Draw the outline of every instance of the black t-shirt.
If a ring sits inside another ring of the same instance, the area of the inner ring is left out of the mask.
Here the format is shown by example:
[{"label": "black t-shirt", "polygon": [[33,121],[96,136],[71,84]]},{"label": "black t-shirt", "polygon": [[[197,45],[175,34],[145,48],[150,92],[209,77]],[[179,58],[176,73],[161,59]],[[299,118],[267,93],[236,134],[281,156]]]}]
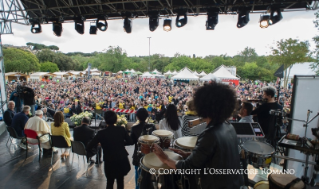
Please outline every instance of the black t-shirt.
[{"label": "black t-shirt", "polygon": [[265,103],[256,108],[254,111],[252,111],[251,115],[257,115],[258,121],[258,122],[262,128],[266,136],[266,138],[272,138],[275,133],[274,132],[275,124],[276,122],[275,117],[274,115],[270,115],[269,111],[273,109],[278,110],[282,110],[283,108],[276,102],[272,103]]}]

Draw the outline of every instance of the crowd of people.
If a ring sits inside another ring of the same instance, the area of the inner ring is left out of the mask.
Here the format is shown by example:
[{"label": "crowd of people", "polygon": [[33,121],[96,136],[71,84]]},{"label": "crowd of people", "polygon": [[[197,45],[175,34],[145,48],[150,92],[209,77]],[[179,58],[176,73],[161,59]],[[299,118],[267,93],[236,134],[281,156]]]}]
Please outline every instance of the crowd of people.
[{"label": "crowd of people", "polygon": [[[180,137],[192,135],[187,121],[202,117],[207,124],[206,130],[198,136],[198,140],[195,149],[191,152],[184,152],[180,150],[171,149],[185,158],[177,162],[168,158],[159,146],[155,145],[154,152],[162,162],[174,169],[181,169],[214,167],[239,169],[238,144],[235,130],[228,121],[253,122],[252,115],[256,117],[265,133],[267,139],[272,139],[273,131],[265,116],[272,109],[285,109],[289,112],[292,92],[291,86],[287,89],[280,89],[278,96],[275,88],[276,84],[271,83],[247,81],[241,83],[237,86],[231,84],[227,85],[212,81],[195,85],[167,80],[151,79],[93,79],[87,80],[81,79],[56,82],[24,82],[18,86],[15,82],[7,85],[9,104],[4,116],[5,123],[14,129],[20,137],[25,137],[24,130],[29,129],[36,131],[41,140],[41,148],[56,151],[51,146],[47,134],[64,136],[69,146],[71,146],[71,140],[83,142],[88,152],[88,162],[95,154],[100,153],[97,157],[101,158],[101,147],[103,151],[103,159],[95,159],[100,162],[104,161],[104,168],[107,179],[107,188],[112,188],[115,179],[119,188],[124,188],[124,176],[131,170],[125,145],[135,145],[132,163],[135,167],[136,188],[147,188],[148,184],[142,185],[138,180],[140,173],[140,160],[143,156],[138,149],[138,138],[157,129],[146,121],[151,118],[159,123],[159,129],[171,131],[176,139]],[[107,127],[96,133],[89,126],[90,122],[89,118],[83,118],[81,126],[73,129],[73,140],[68,125],[64,120],[68,117],[83,111],[83,107],[91,107],[96,110],[96,114],[100,114],[106,122]],[[228,188],[238,188],[243,185],[242,178],[237,175],[226,175],[219,177],[208,175],[201,178],[195,177],[196,181],[189,185],[203,188]],[[139,123],[132,127],[129,134],[123,127],[116,127],[117,115],[112,111],[101,111],[110,108],[127,109],[136,111],[128,115],[130,121]],[[28,146],[26,139],[22,139],[20,147],[27,150]],[[46,121],[48,117],[53,117],[53,122],[50,127]],[[60,156],[64,158],[69,156],[68,148]],[[198,179],[202,182],[200,186],[196,186]],[[257,103],[263,99],[264,103],[260,105]],[[212,149],[220,149],[218,153]],[[279,97],[279,103],[274,99]],[[146,174],[142,178],[148,178]],[[227,180],[233,180],[230,184]],[[228,157],[227,162],[224,157]]]}]

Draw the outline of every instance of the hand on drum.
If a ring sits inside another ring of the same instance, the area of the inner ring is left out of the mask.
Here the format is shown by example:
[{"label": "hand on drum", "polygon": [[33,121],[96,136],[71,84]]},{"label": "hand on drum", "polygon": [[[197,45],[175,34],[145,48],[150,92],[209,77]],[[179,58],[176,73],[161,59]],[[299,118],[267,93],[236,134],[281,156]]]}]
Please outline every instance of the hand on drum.
[{"label": "hand on drum", "polygon": [[172,148],[168,148],[171,150],[176,153],[180,155],[185,159],[191,154],[188,153],[183,151],[183,150]]},{"label": "hand on drum", "polygon": [[164,163],[166,163],[167,159],[168,161],[168,156],[164,153],[161,147],[156,144],[154,144],[153,147],[153,151],[155,155],[157,155],[158,158]]}]

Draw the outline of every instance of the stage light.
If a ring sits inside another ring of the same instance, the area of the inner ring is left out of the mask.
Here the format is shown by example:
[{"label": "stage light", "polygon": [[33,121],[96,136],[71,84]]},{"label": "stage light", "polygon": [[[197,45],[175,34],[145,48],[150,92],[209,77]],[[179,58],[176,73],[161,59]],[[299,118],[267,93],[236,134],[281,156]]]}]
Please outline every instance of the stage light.
[{"label": "stage light", "polygon": [[33,22],[31,28],[31,32],[34,34],[41,33],[42,31],[41,26],[39,22]]},{"label": "stage light", "polygon": [[166,32],[171,31],[172,28],[171,25],[172,20],[170,19],[165,19],[164,22],[163,27],[164,31],[168,31]]},{"label": "stage light", "polygon": [[211,11],[206,14],[208,14],[206,24],[206,30],[214,30],[216,25],[218,24],[218,13],[220,12],[216,11]]},{"label": "stage light", "polygon": [[62,25],[60,22],[56,23],[55,21],[53,24],[53,31],[56,36],[60,37],[63,30]]},{"label": "stage light", "polygon": [[126,17],[124,20],[124,26],[123,27],[125,32],[127,33],[131,33],[132,31],[132,21],[130,19]]},{"label": "stage light", "polygon": [[260,18],[260,27],[263,28],[267,28],[270,24],[271,26],[271,22],[270,17],[269,15],[262,15]]},{"label": "stage light", "polygon": [[149,14],[149,30],[153,32],[154,31],[156,30],[159,24],[159,17],[158,13],[153,13],[155,14]]},{"label": "stage light", "polygon": [[[273,25],[280,21],[283,17],[282,16],[280,8],[271,8],[271,12],[270,17],[271,25]],[[276,15],[273,14],[276,13]]]},{"label": "stage light", "polygon": [[249,21],[250,20],[249,18],[249,14],[250,10],[240,10],[238,14],[238,18],[237,27],[240,28],[244,27]]},{"label": "stage light", "polygon": [[[187,23],[187,11],[181,11],[177,13],[176,22],[176,27],[182,27],[186,25]],[[182,20],[181,18],[180,20],[180,16],[183,16]]]},{"label": "stage light", "polygon": [[89,34],[93,35],[92,34],[94,35],[97,34],[97,26],[93,24],[95,24],[96,23],[91,23],[89,33]]},{"label": "stage light", "polygon": [[108,27],[108,23],[107,23],[106,19],[97,19],[96,24],[97,28],[101,31],[106,31]]},{"label": "stage light", "polygon": [[82,20],[76,20],[75,23],[75,30],[80,34],[84,34],[84,21]]}]

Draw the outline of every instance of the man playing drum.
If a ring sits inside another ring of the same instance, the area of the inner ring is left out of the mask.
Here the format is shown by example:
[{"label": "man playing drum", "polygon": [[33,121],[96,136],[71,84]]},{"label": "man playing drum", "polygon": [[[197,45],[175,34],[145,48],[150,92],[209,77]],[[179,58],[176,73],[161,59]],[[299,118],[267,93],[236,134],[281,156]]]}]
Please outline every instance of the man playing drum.
[{"label": "man playing drum", "polygon": [[[236,96],[235,91],[228,86],[220,83],[212,83],[199,88],[194,95],[194,100],[198,116],[202,117],[207,123],[207,127],[199,136],[195,147],[192,152],[187,153],[181,150],[171,149],[182,156],[185,160],[176,161],[169,158],[158,145],[155,145],[154,152],[163,163],[167,164],[170,168],[177,169],[202,169],[200,174],[196,172],[194,179],[190,181],[191,188],[210,189],[218,188],[229,189],[237,189],[244,184],[241,174],[238,174],[240,167],[237,136],[235,130],[231,124],[225,121],[232,115],[236,102]],[[234,175],[230,172],[215,174],[214,173],[216,169],[225,169],[236,172]]]}]

